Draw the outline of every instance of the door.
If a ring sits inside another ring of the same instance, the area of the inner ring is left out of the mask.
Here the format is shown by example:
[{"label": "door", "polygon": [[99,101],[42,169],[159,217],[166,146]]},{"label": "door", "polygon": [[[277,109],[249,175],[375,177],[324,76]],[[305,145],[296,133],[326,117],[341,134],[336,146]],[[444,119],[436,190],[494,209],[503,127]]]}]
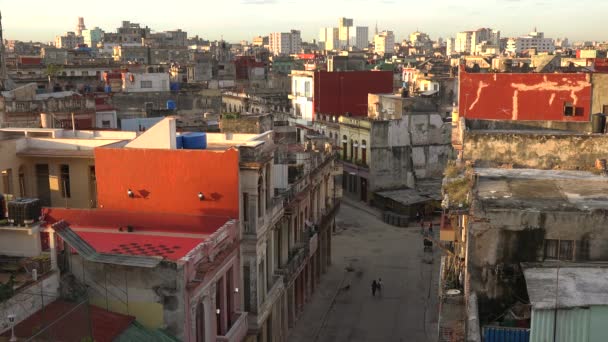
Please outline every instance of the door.
[{"label": "door", "polygon": [[89,169],[89,188],[90,204],[90,208],[96,208],[97,206],[97,196],[96,181],[95,166],[90,166]]},{"label": "door", "polygon": [[361,188],[360,186],[361,195],[360,197],[362,202],[367,202],[367,180],[364,178],[360,178],[361,182],[360,181]]},{"label": "door", "polygon": [[51,196],[49,180],[49,168],[48,164],[36,164],[36,178],[37,194],[42,206],[51,206]]}]

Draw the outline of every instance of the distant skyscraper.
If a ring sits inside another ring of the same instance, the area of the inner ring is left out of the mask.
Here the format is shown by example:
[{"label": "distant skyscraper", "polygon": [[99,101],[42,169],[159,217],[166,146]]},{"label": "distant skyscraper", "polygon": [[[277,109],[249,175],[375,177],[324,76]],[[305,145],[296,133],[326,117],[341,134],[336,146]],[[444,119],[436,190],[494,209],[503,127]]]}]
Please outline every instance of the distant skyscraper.
[{"label": "distant skyscraper", "polygon": [[329,27],[327,28],[322,28],[320,32],[320,40],[325,44],[321,47],[325,50],[329,51],[334,50],[339,48],[339,28]]},{"label": "distant skyscraper", "polygon": [[343,18],[339,18],[339,34],[340,48],[348,48],[350,40],[350,29],[353,25],[353,19],[346,18],[342,17]]},{"label": "distant skyscraper", "polygon": [[301,51],[301,35],[300,31],[296,30],[292,30],[286,33],[277,32],[269,34],[269,47],[271,52],[275,55],[286,55],[300,53]]},{"label": "distant skyscraper", "polygon": [[395,42],[394,33],[391,31],[383,31],[374,36],[374,49],[375,53],[383,56],[386,54],[392,54],[394,51]]},{"label": "distant skyscraper", "polygon": [[78,17],[78,22],[76,30],[76,34],[77,36],[81,36],[82,35],[82,31],[86,29],[85,23],[84,22],[84,18],[82,17]]},{"label": "distant skyscraper", "polygon": [[357,26],[356,29],[356,39],[355,46],[360,49],[363,49],[368,48],[369,42],[369,31],[368,27]]}]

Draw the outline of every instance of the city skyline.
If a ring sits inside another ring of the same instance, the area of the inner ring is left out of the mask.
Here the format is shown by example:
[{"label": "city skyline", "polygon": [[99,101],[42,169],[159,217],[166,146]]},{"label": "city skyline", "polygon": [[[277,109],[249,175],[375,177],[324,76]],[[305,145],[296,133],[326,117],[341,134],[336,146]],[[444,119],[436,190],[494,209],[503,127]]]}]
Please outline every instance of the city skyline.
[{"label": "city skyline", "polygon": [[[536,27],[552,38],[568,37],[572,41],[590,40],[602,41],[607,38],[595,27],[600,27],[602,9],[608,10],[608,4],[583,0],[574,8],[559,5],[566,1],[560,0],[549,3],[540,1],[525,5],[523,0],[496,0],[490,3],[476,0],[461,4],[456,4],[443,0],[430,4],[408,4],[402,12],[403,5],[391,0],[383,0],[373,4],[359,0],[341,0],[328,4],[315,0],[306,4],[308,8],[324,5],[324,11],[309,18],[297,15],[302,12],[294,11],[294,2],[277,0],[231,0],[214,5],[214,10],[221,14],[209,15],[204,5],[190,1],[179,1],[176,5],[196,8],[200,7],[201,11],[185,11],[174,17],[141,9],[139,4],[119,2],[114,0],[88,6],[86,11],[70,6],[66,0],[38,4],[35,8],[27,8],[28,20],[23,20],[24,5],[18,3],[1,0],[5,39],[48,42],[68,31],[75,31],[78,16],[84,17],[87,28],[99,27],[108,32],[114,32],[123,19],[139,23],[156,31],[164,31],[180,28],[188,32],[189,36],[197,36],[212,40],[224,39],[231,42],[243,40],[251,41],[254,36],[267,35],[271,32],[287,32],[291,29],[301,30],[303,40],[310,41],[318,39],[318,30],[322,27],[337,26],[338,17],[353,18],[355,26],[369,26],[371,35],[377,22],[380,30],[388,29],[395,32],[396,40],[400,41],[417,29],[427,33],[434,39],[452,37],[456,32],[484,27],[490,27],[501,30],[503,37],[514,37],[526,34]],[[113,5],[118,6],[122,11],[106,13]],[[589,7],[593,3],[594,13],[584,13]],[[235,6],[239,7],[240,12],[234,13]],[[251,15],[262,11],[265,15]],[[56,13],[51,19],[47,13]],[[57,14],[58,7],[63,9]],[[562,25],[567,21],[570,25]]]}]

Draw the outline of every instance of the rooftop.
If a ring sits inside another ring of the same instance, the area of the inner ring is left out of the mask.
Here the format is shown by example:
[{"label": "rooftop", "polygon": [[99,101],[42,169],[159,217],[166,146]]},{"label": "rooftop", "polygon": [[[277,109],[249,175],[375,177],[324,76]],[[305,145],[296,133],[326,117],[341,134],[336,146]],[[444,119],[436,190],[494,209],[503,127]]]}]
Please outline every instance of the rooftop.
[{"label": "rooftop", "polygon": [[524,210],[563,211],[589,211],[608,208],[608,185],[607,178],[589,172],[524,169],[475,168],[475,172],[479,175],[476,198],[482,203],[484,209],[497,210]]},{"label": "rooftop", "polygon": [[568,265],[559,266],[553,263],[545,263],[541,264],[522,264],[530,300],[534,309],[548,309],[584,307],[594,305],[608,305],[608,264]]},{"label": "rooftop", "polygon": [[63,220],[76,235],[86,243],[85,249],[92,248],[94,253],[113,255],[158,257],[174,261],[179,260],[225,225],[230,219],[226,217],[185,215],[178,214],[125,212],[99,209],[101,210],[46,208],[43,210],[44,220],[49,227]]}]

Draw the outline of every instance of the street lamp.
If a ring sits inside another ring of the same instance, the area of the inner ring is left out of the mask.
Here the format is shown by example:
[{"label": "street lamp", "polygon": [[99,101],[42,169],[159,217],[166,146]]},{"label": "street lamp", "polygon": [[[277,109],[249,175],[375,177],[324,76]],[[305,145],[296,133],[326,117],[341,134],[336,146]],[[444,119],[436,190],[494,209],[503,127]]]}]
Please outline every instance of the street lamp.
[{"label": "street lamp", "polygon": [[14,328],[15,318],[16,318],[15,314],[12,313],[8,315],[8,319],[11,326],[11,336],[9,340],[9,342],[17,342],[17,338],[15,335]]}]

